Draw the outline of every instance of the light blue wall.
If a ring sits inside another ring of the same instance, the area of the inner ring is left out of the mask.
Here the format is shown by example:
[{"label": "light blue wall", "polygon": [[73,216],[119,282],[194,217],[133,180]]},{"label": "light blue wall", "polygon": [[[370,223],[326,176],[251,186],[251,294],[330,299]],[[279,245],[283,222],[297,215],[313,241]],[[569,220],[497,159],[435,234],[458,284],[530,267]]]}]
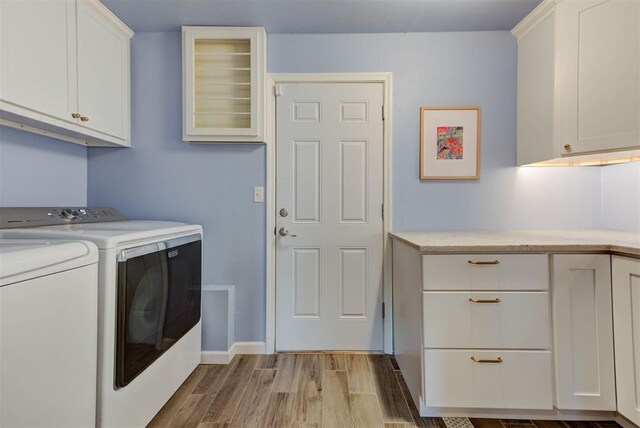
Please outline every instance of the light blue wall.
[{"label": "light blue wall", "polygon": [[632,163],[602,167],[602,206],[603,228],[611,229],[635,231],[640,232],[640,162],[634,162]]},{"label": "light blue wall", "polygon": [[89,205],[114,206],[133,219],[160,219],[198,223],[204,226],[203,284],[232,284],[236,286],[236,341],[264,340],[265,296],[265,205],[252,203],[253,186],[265,186],[265,147],[261,145],[193,145],[182,142],[181,98],[181,33],[137,33],[132,41],[132,149],[90,149],[89,154]]},{"label": "light blue wall", "polygon": [[[515,169],[515,93],[516,44],[508,32],[461,33],[337,35],[270,35],[268,39],[268,68],[270,72],[394,71],[394,226],[395,230],[597,227],[601,224],[600,195],[600,173],[598,169]],[[89,153],[89,205],[114,205],[132,218],[166,219],[202,223],[205,229],[205,284],[236,284],[236,341],[264,341],[265,271],[264,258],[265,214],[264,205],[252,203],[252,187],[265,183],[265,149],[259,145],[191,145],[181,142],[181,62],[179,33],[137,33],[132,42],[132,97],[133,149],[91,149]],[[477,105],[483,108],[483,144],[482,179],[477,182],[419,182],[418,177],[418,107],[422,105]]]},{"label": "light blue wall", "polygon": [[[556,168],[524,169],[515,167],[516,103],[516,40],[509,32],[313,35],[269,35],[268,66],[270,72],[324,72],[391,71],[394,79],[393,106],[393,190],[394,230],[492,229],[519,228],[591,228],[600,226],[600,171],[596,168]],[[482,160],[480,181],[422,181],[418,180],[419,144],[419,106],[480,105],[482,109]]]},{"label": "light blue wall", "polygon": [[[604,227],[640,230],[640,164],[592,168],[515,168],[515,88],[516,48],[514,38],[507,32],[464,33],[301,35],[269,35],[269,72],[325,72],[390,71],[394,72],[394,229],[400,230],[491,229],[518,228],[577,228]],[[87,174],[87,150],[82,147],[0,126],[0,205],[84,205],[89,194],[88,205],[113,205],[132,218],[165,219],[200,223],[205,227],[204,284],[234,284],[236,288],[236,341],[264,340],[265,272],[264,258],[265,206],[252,203],[252,187],[265,184],[265,147],[258,145],[191,145],[181,142],[181,61],[179,33],[137,33],[132,42],[132,99],[133,149],[89,149]],[[418,178],[419,105],[474,105],[483,108],[482,177],[478,182],[421,182]]]},{"label": "light blue wall", "polygon": [[0,127],[0,206],[85,206],[87,199],[87,148],[80,146],[6,127]]}]

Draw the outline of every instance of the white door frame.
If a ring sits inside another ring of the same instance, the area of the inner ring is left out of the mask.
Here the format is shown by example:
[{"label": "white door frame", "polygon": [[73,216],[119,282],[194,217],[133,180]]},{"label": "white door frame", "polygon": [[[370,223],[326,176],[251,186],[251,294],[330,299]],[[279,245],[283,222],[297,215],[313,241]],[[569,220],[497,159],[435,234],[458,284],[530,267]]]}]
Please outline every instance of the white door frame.
[{"label": "white door frame", "polygon": [[276,237],[274,233],[276,225],[276,162],[276,85],[287,83],[383,83],[383,108],[384,112],[383,135],[383,253],[384,257],[383,272],[383,300],[385,307],[385,316],[383,320],[383,340],[385,353],[393,353],[392,297],[391,250],[390,240],[388,236],[392,223],[392,93],[393,80],[391,71],[380,73],[271,73],[267,75],[267,83],[266,110],[267,114],[266,135],[267,156],[266,157],[267,191],[266,210],[267,214],[266,261],[267,284],[266,291],[266,353],[275,353],[276,315]]}]

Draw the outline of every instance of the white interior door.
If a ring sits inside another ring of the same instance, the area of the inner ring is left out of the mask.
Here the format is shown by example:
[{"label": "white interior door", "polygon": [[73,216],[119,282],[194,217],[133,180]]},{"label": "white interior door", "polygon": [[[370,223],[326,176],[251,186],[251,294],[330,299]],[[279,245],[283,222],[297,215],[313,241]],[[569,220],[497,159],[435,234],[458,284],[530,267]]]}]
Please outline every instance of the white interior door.
[{"label": "white interior door", "polygon": [[276,271],[276,347],[277,351],[296,350],[383,350],[382,302],[383,242],[382,206],[383,202],[383,85],[376,83],[293,83],[280,85],[281,94],[277,99],[277,177],[276,214],[277,234]]}]

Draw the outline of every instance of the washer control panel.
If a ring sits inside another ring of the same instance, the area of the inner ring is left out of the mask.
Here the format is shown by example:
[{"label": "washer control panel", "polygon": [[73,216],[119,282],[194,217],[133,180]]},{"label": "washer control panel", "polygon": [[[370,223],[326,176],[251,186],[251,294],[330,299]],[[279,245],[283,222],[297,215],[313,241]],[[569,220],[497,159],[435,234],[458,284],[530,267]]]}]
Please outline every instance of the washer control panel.
[{"label": "washer control panel", "polygon": [[26,207],[24,208],[0,208],[0,229],[71,224],[77,224],[120,221],[129,220],[114,208],[104,207],[93,208],[87,207]]}]

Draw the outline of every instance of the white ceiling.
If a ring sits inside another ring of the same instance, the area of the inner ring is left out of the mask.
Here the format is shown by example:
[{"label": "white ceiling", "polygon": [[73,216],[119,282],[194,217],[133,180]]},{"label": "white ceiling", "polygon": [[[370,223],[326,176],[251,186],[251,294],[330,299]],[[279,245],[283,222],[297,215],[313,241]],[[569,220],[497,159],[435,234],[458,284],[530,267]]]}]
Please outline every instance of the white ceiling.
[{"label": "white ceiling", "polygon": [[365,33],[398,32],[465,31],[509,30],[542,1],[540,0],[103,0],[103,3],[135,31],[178,31],[182,25],[264,26],[269,33]]}]

